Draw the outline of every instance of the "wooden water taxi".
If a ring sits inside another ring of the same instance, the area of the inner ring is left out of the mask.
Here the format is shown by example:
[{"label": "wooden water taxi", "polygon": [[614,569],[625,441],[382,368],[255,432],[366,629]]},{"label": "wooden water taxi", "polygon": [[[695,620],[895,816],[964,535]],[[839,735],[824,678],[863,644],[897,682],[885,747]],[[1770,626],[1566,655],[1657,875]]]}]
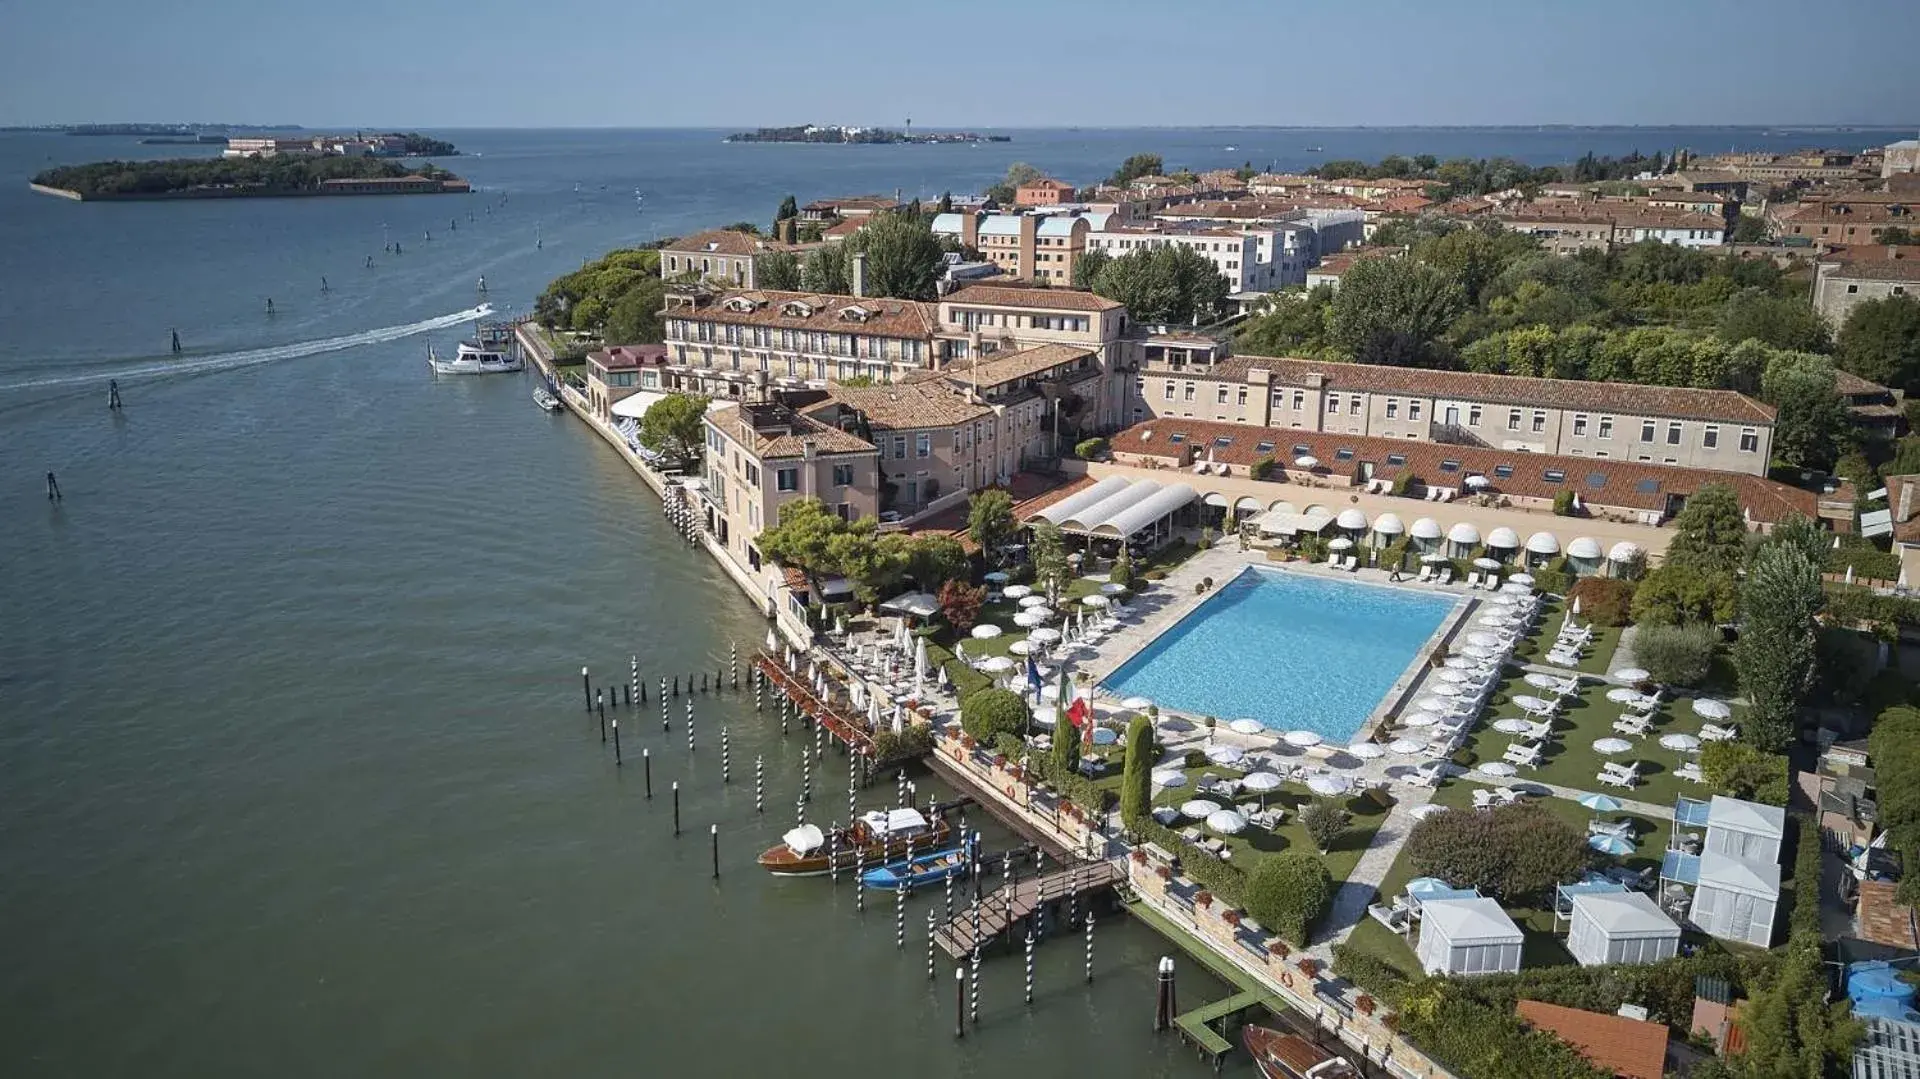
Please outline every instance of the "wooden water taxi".
[{"label": "wooden water taxi", "polygon": [[1254,1025],[1243,1028],[1243,1042],[1264,1079],[1365,1079],[1349,1062],[1333,1055],[1301,1037]]},{"label": "wooden water taxi", "polygon": [[931,821],[917,809],[907,808],[865,813],[852,826],[825,833],[817,825],[805,824],[786,832],[782,843],[765,851],[757,860],[770,873],[783,876],[815,876],[827,874],[831,868],[852,870],[861,865],[882,863],[939,848],[949,842],[951,829],[942,817]]}]

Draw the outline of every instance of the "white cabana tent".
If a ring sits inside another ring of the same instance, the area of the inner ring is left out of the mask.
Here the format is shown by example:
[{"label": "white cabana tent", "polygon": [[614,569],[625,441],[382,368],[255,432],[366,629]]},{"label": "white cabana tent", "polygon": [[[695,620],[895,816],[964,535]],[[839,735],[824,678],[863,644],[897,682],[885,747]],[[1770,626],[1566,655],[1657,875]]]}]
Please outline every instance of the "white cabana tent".
[{"label": "white cabana tent", "polygon": [[1779,863],[1785,817],[1785,808],[1716,795],[1710,800],[1706,837],[1702,854],[1717,853],[1749,861],[1774,864]]},{"label": "white cabana tent", "polygon": [[1583,575],[1595,573],[1599,569],[1603,553],[1598,541],[1590,537],[1575,537],[1566,545],[1565,552],[1571,567],[1579,574]]},{"label": "white cabana tent", "polygon": [[1703,932],[1715,937],[1765,947],[1770,946],[1780,893],[1779,865],[1748,861],[1715,852],[1700,855],[1698,879],[1687,918]]},{"label": "white cabana tent", "polygon": [[1487,547],[1498,550],[1509,551],[1517,550],[1521,545],[1518,535],[1513,529],[1503,526],[1492,529],[1487,535],[1485,542]]},{"label": "white cabana tent", "polygon": [[1399,516],[1390,512],[1379,515],[1373,522],[1373,529],[1378,539],[1379,545],[1384,546],[1396,541],[1406,532],[1405,526]]},{"label": "white cabana tent", "polygon": [[1549,558],[1560,553],[1560,545],[1558,539],[1552,532],[1538,531],[1528,537],[1525,544],[1525,549],[1529,555],[1542,559]]},{"label": "white cabana tent", "polygon": [[1462,556],[1481,543],[1481,535],[1475,526],[1468,522],[1463,521],[1456,524],[1448,531],[1447,536],[1448,541],[1459,549]]},{"label": "white cabana tent", "polygon": [[1579,894],[1573,898],[1568,950],[1581,965],[1646,964],[1676,956],[1682,929],[1647,895],[1632,891],[1615,892]]},{"label": "white cabana tent", "polygon": [[1425,972],[1451,975],[1518,972],[1525,935],[1494,898],[1475,897],[1431,900],[1422,903],[1417,956]]},{"label": "white cabana tent", "polygon": [[1336,526],[1345,532],[1362,533],[1367,530],[1369,522],[1367,515],[1359,509],[1350,507],[1339,512],[1335,520]]},{"label": "white cabana tent", "polygon": [[1415,520],[1409,528],[1409,535],[1417,549],[1426,552],[1434,550],[1442,536],[1442,531],[1437,521],[1429,517],[1422,517]]},{"label": "white cabana tent", "polygon": [[880,604],[882,610],[924,618],[931,617],[939,611],[938,601],[933,595],[923,592],[908,592]]},{"label": "white cabana tent", "polygon": [[1619,541],[1607,553],[1610,575],[1617,575],[1623,570],[1625,565],[1637,558],[1643,553],[1643,549],[1637,544],[1630,541]]}]

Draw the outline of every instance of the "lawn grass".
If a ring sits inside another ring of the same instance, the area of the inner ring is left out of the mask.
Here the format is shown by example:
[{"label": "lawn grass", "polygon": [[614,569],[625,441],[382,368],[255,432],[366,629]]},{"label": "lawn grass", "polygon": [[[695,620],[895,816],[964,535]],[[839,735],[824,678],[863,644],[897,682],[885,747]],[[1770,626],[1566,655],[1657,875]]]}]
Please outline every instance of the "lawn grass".
[{"label": "lawn grass", "polygon": [[[1562,597],[1549,595],[1543,598],[1535,631],[1517,644],[1514,655],[1522,662],[1549,665],[1546,657],[1559,631],[1565,602]],[[1597,626],[1593,627],[1595,637],[1574,669],[1586,674],[1601,675],[1605,673],[1619,645],[1623,627]]]},{"label": "lawn grass", "polygon": [[[1606,686],[1585,685],[1554,720],[1556,741],[1543,752],[1544,763],[1538,768],[1522,770],[1516,781],[1532,780],[1587,791],[1603,791],[1621,798],[1670,805],[1677,795],[1707,796],[1706,786],[1679,778],[1674,770],[1690,756],[1659,746],[1661,735],[1678,732],[1697,734],[1704,723],[1691,712],[1688,698],[1673,698],[1656,711],[1647,734],[1636,738],[1616,733],[1611,726],[1626,710],[1605,698]],[[1474,763],[1500,760],[1508,744],[1518,738],[1492,729],[1492,723],[1503,718],[1530,718],[1512,701],[1513,695],[1540,695],[1541,691],[1525,684],[1517,673],[1500,682],[1486,716],[1477,723],[1466,744]],[[1603,761],[1623,762],[1639,759],[1641,782],[1631,790],[1609,787],[1596,779]],[[1610,758],[1591,748],[1595,740],[1607,737],[1622,737],[1636,744],[1635,750]],[[1735,704],[1733,722],[1737,722],[1743,709]]]}]

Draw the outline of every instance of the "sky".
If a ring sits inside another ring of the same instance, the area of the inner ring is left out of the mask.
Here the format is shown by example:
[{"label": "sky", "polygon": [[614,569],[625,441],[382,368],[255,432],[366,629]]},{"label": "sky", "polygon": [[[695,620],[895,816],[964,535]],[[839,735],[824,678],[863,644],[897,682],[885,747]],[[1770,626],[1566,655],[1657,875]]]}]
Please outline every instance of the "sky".
[{"label": "sky", "polygon": [[548,0],[535,4],[505,0],[0,0],[0,124],[163,121],[419,127],[749,127],[811,122],[924,127],[1295,125],[1695,124],[1699,125],[1920,124],[1920,2],[1902,0],[1500,0],[1340,3],[1293,0],[1052,0],[951,0],[929,5],[869,0]]}]

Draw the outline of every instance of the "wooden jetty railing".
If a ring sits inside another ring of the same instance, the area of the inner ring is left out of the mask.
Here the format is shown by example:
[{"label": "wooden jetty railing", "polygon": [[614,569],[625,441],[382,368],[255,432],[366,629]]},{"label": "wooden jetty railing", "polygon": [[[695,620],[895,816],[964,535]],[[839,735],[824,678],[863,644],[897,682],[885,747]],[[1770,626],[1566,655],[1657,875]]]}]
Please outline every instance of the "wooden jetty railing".
[{"label": "wooden jetty railing", "polygon": [[839,711],[831,702],[821,699],[806,680],[788,669],[777,657],[761,652],[755,655],[752,662],[769,680],[773,686],[790,699],[803,714],[813,718],[830,735],[856,753],[870,758],[875,755],[874,740],[862,723]]},{"label": "wooden jetty railing", "polygon": [[1123,878],[1122,870],[1115,863],[1102,861],[1069,865],[1036,879],[1020,880],[997,889],[983,898],[980,904],[977,934],[973,909],[960,910],[947,924],[935,928],[935,940],[948,956],[957,959],[971,954],[1043,905],[1064,900],[1075,894],[1087,895],[1112,886]]}]

